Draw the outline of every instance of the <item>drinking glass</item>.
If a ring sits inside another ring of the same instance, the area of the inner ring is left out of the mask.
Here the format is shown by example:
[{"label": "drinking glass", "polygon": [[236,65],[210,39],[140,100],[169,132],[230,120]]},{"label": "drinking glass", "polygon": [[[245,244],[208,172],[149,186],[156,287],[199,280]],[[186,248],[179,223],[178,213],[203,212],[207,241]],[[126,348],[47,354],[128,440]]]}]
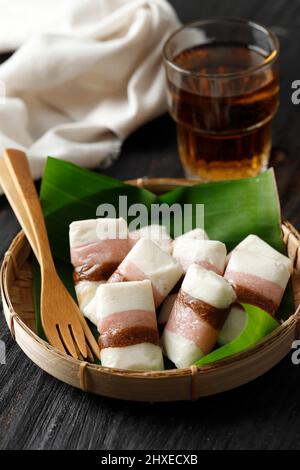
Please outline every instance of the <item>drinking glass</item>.
[{"label": "drinking glass", "polygon": [[279,44],[276,36],[265,27],[247,20],[232,18],[213,18],[186,25],[175,31],[167,41],[164,48],[164,59],[167,82],[167,93],[169,112],[176,123],[179,153],[181,161],[187,177],[197,178],[202,181],[212,181],[256,176],[267,167],[271,148],[271,122],[278,106],[279,83],[278,78],[278,66]]}]

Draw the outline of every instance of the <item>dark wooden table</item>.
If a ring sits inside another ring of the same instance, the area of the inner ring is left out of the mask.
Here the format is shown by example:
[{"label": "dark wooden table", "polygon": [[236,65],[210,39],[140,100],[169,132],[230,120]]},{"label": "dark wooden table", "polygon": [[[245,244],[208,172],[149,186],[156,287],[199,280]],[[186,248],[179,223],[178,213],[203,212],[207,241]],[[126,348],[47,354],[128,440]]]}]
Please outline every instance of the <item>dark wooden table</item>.
[{"label": "dark wooden table", "polygon": [[[0,339],[5,342],[7,350],[7,364],[0,366],[0,448],[5,449],[160,449],[287,449],[300,448],[300,367],[292,365],[290,355],[272,370],[259,379],[238,389],[216,396],[189,403],[155,404],[128,403],[86,394],[61,383],[49,376],[32,363],[12,340],[1,313],[0,323],[1,327]],[[181,19],[185,21],[212,16],[240,16],[261,22],[272,27],[279,36],[281,43],[281,106],[274,125],[274,150],[272,160],[279,185],[283,216],[300,229],[300,108],[291,103],[291,81],[300,78],[300,0],[250,0],[237,2],[233,0],[171,0]],[[182,173],[178,159],[174,126],[168,116],[164,116],[140,129],[125,142],[120,158],[106,173],[115,177],[127,179],[143,176],[165,176],[180,177]],[[17,223],[3,196],[0,201],[0,255],[2,256],[18,229]]]}]

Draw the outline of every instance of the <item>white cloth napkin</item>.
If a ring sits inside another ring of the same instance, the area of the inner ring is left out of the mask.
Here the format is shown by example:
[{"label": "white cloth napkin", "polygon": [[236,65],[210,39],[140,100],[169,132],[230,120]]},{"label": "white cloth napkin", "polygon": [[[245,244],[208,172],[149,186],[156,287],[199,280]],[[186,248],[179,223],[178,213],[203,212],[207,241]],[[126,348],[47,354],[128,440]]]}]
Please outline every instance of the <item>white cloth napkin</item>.
[{"label": "white cloth napkin", "polygon": [[[0,91],[6,95],[0,99],[0,152],[6,147],[14,147],[27,151],[34,179],[41,177],[47,155],[67,160],[91,168],[100,164],[107,165],[118,155],[122,141],[137,127],[166,110],[164,71],[161,58],[162,49],[165,39],[179,24],[173,8],[164,0],[59,0],[60,8],[57,1],[33,0],[1,0],[2,4],[0,19],[0,45],[7,48],[14,47],[25,41],[13,56],[0,67]],[[5,20],[4,2],[11,5],[15,2],[30,5],[44,4],[44,10],[40,6],[26,19],[23,5],[23,29],[20,13],[8,8],[8,19]],[[16,35],[12,34],[13,25],[9,26],[9,15],[17,20],[15,26]]]}]

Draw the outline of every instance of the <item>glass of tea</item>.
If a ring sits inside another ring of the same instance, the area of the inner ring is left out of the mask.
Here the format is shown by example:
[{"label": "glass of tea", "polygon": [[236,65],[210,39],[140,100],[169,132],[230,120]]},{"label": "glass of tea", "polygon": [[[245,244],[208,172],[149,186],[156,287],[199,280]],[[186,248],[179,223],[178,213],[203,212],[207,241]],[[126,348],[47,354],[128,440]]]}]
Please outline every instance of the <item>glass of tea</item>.
[{"label": "glass of tea", "polygon": [[263,26],[243,19],[227,18],[217,19],[213,18],[186,25],[175,32],[168,40],[164,48],[164,59],[166,71],[168,104],[170,113],[176,123],[180,158],[187,176],[205,181],[241,178],[255,176],[267,167],[271,146],[271,122],[278,106],[279,83],[278,78],[278,66],[279,44],[275,35]]}]

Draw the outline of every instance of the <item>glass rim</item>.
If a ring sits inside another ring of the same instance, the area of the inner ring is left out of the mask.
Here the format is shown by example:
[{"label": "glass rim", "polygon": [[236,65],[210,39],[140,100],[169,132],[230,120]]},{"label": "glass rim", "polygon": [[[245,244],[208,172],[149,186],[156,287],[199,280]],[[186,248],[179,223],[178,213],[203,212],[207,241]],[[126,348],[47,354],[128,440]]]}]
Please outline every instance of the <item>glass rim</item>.
[{"label": "glass rim", "polygon": [[[228,17],[212,17],[202,20],[194,21],[184,24],[171,33],[171,34],[167,39],[163,47],[163,58],[166,63],[178,72],[194,76],[200,78],[209,78],[214,79],[223,78],[234,78],[253,73],[266,67],[271,65],[278,58],[280,49],[279,41],[275,33],[274,33],[268,28],[256,22],[238,17]],[[172,39],[178,34],[185,29],[195,26],[217,23],[221,23],[223,22],[233,23],[247,25],[254,29],[261,31],[272,40],[274,47],[270,54],[265,59],[263,63],[258,65],[253,66],[238,72],[216,73],[204,73],[192,71],[182,67],[174,63],[173,59],[169,58],[167,52],[167,48]]]}]

